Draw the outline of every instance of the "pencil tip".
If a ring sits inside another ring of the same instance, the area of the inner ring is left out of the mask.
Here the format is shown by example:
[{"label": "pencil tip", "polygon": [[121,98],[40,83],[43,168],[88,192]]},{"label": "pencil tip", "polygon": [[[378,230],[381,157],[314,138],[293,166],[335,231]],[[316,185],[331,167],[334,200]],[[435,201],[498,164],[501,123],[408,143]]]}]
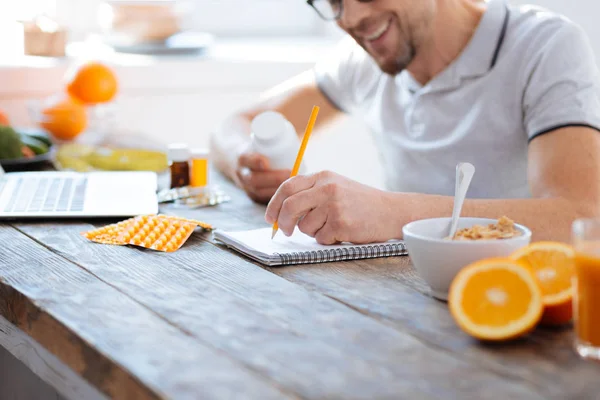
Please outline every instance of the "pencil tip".
[{"label": "pencil tip", "polygon": [[273,229],[271,239],[275,239],[274,238],[277,232],[277,229]]}]

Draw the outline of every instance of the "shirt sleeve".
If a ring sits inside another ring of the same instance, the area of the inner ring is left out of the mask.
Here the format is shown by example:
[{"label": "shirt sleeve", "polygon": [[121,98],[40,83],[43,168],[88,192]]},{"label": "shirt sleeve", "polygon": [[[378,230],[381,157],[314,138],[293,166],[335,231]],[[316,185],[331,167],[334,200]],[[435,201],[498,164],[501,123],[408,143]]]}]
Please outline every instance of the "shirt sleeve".
[{"label": "shirt sleeve", "polygon": [[341,111],[349,113],[354,111],[360,105],[364,105],[364,103],[372,93],[373,86],[382,72],[368,54],[350,36],[346,36],[333,50],[329,55],[315,64],[314,71],[317,85],[328,100]]},{"label": "shirt sleeve", "polygon": [[533,60],[523,98],[524,121],[529,141],[538,136],[556,129],[569,126],[588,126],[600,131],[600,80],[593,50],[585,33],[578,25],[566,20],[561,20],[561,23],[556,25],[551,35],[546,36],[538,57]]}]

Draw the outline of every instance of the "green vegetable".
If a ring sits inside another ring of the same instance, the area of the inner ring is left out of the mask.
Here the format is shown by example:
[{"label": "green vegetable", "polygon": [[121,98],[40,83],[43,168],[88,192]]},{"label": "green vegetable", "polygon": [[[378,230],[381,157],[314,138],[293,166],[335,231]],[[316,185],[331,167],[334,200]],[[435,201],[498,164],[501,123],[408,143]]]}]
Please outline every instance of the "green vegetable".
[{"label": "green vegetable", "polygon": [[23,145],[21,141],[20,135],[12,128],[8,126],[0,125],[0,159],[13,159],[22,158],[22,154],[21,149]]},{"label": "green vegetable", "polygon": [[46,147],[50,148],[53,144],[49,136],[46,132],[42,130],[37,128],[24,127],[14,128],[20,135],[26,139],[31,138],[37,139],[37,140],[42,142]]},{"label": "green vegetable", "polygon": [[45,143],[33,136],[26,134],[22,134],[20,135],[22,143],[30,148],[37,155],[44,154],[48,152],[49,146]]},{"label": "green vegetable", "polygon": [[51,140],[48,135],[43,133],[44,132],[41,132],[37,133],[21,133],[22,136],[32,137],[32,138],[36,139],[41,142],[48,148],[52,146],[53,144]]}]

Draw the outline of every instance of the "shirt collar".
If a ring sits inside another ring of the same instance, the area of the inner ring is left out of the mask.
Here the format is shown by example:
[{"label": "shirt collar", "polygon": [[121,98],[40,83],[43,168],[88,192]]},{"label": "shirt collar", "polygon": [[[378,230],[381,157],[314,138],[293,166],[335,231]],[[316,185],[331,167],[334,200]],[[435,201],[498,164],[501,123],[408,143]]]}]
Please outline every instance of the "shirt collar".
[{"label": "shirt collar", "polygon": [[487,0],[487,8],[473,36],[462,53],[456,61],[456,65],[457,73],[462,77],[474,77],[483,75],[490,71],[494,64],[501,47],[504,40],[508,22],[508,9],[505,0]]},{"label": "shirt collar", "polygon": [[[487,7],[470,41],[454,62],[450,65],[423,88],[427,91],[441,90],[458,86],[462,78],[476,77],[484,75],[491,70],[495,63],[503,43],[508,23],[509,10],[505,0],[486,0]],[[404,82],[412,92],[418,91],[422,88],[405,69]]]}]

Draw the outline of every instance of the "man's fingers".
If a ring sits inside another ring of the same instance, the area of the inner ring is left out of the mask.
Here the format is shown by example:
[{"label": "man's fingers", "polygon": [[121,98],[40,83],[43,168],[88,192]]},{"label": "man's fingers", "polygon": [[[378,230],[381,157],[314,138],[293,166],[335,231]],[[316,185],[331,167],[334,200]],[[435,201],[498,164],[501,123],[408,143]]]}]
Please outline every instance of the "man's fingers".
[{"label": "man's fingers", "polygon": [[304,217],[312,210],[323,206],[327,198],[327,194],[319,188],[309,188],[311,189],[301,191],[287,198],[283,203],[277,220],[280,228],[287,235],[291,235],[293,232],[300,219]]},{"label": "man's fingers", "polygon": [[266,222],[272,224],[278,219],[284,201],[290,197],[300,192],[310,189],[315,185],[316,181],[315,175],[310,175],[306,176],[297,176],[287,180],[281,185],[279,187],[270,201],[266,211],[265,218]]},{"label": "man's fingers", "polygon": [[299,230],[309,236],[314,237],[319,230],[324,226],[327,220],[327,207],[322,205],[310,211],[302,218],[298,224]]},{"label": "man's fingers", "polygon": [[251,152],[247,152],[240,155],[238,162],[239,167],[243,168],[244,167],[248,168],[252,170],[263,171],[269,169],[269,162],[268,158],[260,154]]},{"label": "man's fingers", "polygon": [[289,178],[291,171],[283,170],[272,170],[270,171],[252,171],[246,176],[244,176],[244,183],[250,187],[257,189],[272,188],[274,192],[283,182]]},{"label": "man's fingers", "polygon": [[250,169],[246,167],[242,167],[244,168],[239,168],[235,171],[236,175],[237,181],[236,183],[241,187],[245,189],[246,189],[246,183],[245,183],[251,173]]},{"label": "man's fingers", "polygon": [[251,199],[259,203],[267,204],[274,194],[277,189],[278,185],[269,186],[263,187],[257,187],[252,185],[253,177],[258,172],[253,172],[247,168],[243,168],[236,171],[236,175],[241,186]]},{"label": "man's fingers", "polygon": [[335,244],[341,242],[336,237],[336,232],[332,228],[326,221],[322,227],[322,228],[317,231],[314,237],[316,241],[320,244],[326,245],[330,245]]},{"label": "man's fingers", "polygon": [[267,204],[274,194],[276,189],[274,188],[263,188],[265,189],[251,190],[247,191],[248,196],[254,201],[258,203],[265,204]]}]

